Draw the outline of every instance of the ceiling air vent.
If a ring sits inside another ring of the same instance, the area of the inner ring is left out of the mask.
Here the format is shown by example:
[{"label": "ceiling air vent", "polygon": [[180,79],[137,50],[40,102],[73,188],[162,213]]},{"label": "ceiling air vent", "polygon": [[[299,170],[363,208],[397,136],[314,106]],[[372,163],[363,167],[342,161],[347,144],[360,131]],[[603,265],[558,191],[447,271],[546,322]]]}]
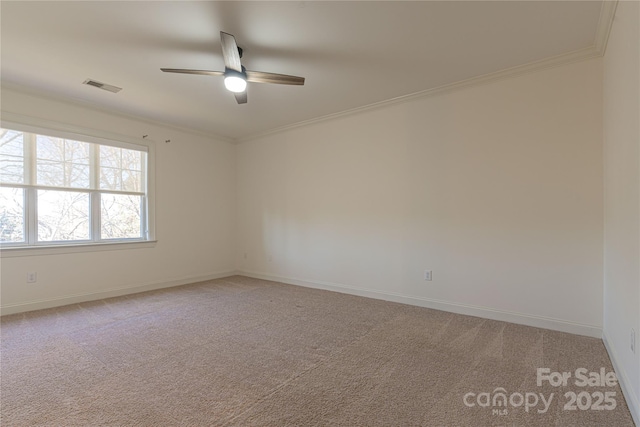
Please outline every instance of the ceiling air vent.
[{"label": "ceiling air vent", "polygon": [[107,91],[115,93],[119,92],[122,88],[107,84],[90,79],[87,79],[82,83],[87,85],[96,87]]}]

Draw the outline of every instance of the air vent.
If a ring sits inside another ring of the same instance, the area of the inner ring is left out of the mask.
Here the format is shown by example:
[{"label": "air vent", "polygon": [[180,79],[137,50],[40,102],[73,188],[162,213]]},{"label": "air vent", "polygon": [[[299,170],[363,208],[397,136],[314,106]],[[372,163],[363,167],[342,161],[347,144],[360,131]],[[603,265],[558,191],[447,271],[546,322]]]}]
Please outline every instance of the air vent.
[{"label": "air vent", "polygon": [[107,91],[115,93],[119,92],[122,88],[107,84],[90,79],[87,79],[82,83],[87,85],[96,87]]}]

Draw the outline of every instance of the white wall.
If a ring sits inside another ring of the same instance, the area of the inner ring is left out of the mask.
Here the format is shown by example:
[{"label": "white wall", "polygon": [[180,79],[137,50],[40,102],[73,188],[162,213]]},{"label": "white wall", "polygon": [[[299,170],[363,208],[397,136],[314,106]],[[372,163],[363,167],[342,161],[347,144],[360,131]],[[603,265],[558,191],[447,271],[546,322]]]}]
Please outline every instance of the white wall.
[{"label": "white wall", "polygon": [[[638,425],[640,425],[640,300],[640,3],[623,1],[618,5],[604,60],[604,146],[605,168],[605,236],[604,253],[605,257],[604,304],[604,339],[619,376],[623,376],[627,399]],[[633,327],[636,337],[636,348],[635,355],[630,349],[630,332]]]},{"label": "white wall", "polygon": [[[125,136],[138,139],[146,134],[156,142],[156,230],[157,244],[152,248],[21,257],[1,257],[1,300],[3,314],[175,284],[184,283],[231,274],[234,270],[233,248],[235,235],[235,146],[231,143],[108,114],[76,104],[67,103],[2,88],[2,111]],[[37,271],[37,283],[26,284],[27,271]]]},{"label": "white wall", "polygon": [[[597,336],[602,328],[603,224],[603,200],[601,59],[595,59],[473,87],[317,123],[238,144],[238,268],[246,274],[338,290]],[[433,282],[423,281],[424,269],[433,269]]]}]

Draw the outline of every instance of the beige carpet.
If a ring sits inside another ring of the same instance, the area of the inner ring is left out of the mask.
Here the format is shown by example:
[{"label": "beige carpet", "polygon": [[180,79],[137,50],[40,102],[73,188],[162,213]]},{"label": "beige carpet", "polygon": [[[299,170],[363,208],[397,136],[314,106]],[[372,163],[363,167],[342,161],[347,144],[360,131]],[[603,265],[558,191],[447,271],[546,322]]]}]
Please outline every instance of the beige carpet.
[{"label": "beige carpet", "polygon": [[[3,317],[0,389],[2,426],[46,425],[51,426],[308,426],[342,425],[357,426],[634,426],[619,386],[580,387],[574,384],[576,369],[585,368],[589,373],[613,370],[601,340],[353,296],[236,276],[229,278],[129,296]],[[536,385],[536,368],[573,373],[566,386]],[[493,405],[493,397],[502,390],[507,396],[506,406]],[[572,393],[579,397],[574,405],[569,401]],[[606,392],[607,400],[595,405]],[[546,411],[540,395],[549,403]]]}]

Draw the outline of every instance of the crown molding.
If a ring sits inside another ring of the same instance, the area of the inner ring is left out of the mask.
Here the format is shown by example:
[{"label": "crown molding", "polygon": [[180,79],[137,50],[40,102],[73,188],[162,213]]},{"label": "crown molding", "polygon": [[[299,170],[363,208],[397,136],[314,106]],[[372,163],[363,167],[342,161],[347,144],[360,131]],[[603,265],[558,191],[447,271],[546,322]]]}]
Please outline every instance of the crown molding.
[{"label": "crown molding", "polygon": [[406,95],[339,112],[326,115],[242,137],[236,139],[236,143],[242,143],[306,126],[390,106],[461,89],[490,83],[572,63],[604,56],[609,36],[615,15],[618,0],[603,0],[593,45],[589,47],[498,71]]},{"label": "crown molding", "polygon": [[604,56],[608,42],[609,37],[615,16],[616,9],[618,4],[618,0],[605,0],[602,4],[599,20],[596,32],[595,42],[594,44],[597,51],[599,52],[600,56]]},{"label": "crown molding", "polygon": [[[132,144],[139,146],[157,142],[152,139],[138,138],[126,135],[86,128],[41,118],[15,113],[0,108],[0,125],[8,127],[14,130],[36,133],[47,131],[57,132],[58,134],[52,136],[67,138],[87,137],[92,139],[116,141],[121,143]],[[87,142],[97,142],[95,141],[84,141]],[[97,143],[103,143],[98,140]]]},{"label": "crown molding", "polygon": [[114,109],[106,108],[85,100],[68,97],[42,90],[32,88],[9,82],[2,82],[0,86],[0,93],[5,89],[24,94],[52,101],[80,107],[102,113],[121,118],[132,120],[150,125],[155,126],[196,136],[214,139],[224,142],[235,144],[236,139],[220,135],[183,127],[130,114],[123,113]]},{"label": "crown molding", "polygon": [[459,90],[465,88],[487,84],[502,80],[516,77],[550,68],[561,66],[602,56],[595,45],[590,47],[559,55],[522,65],[509,68],[437,87],[394,98],[347,110],[322,116],[269,130],[237,139],[237,143],[245,142],[284,132],[294,129],[374,110],[419,99]]}]

